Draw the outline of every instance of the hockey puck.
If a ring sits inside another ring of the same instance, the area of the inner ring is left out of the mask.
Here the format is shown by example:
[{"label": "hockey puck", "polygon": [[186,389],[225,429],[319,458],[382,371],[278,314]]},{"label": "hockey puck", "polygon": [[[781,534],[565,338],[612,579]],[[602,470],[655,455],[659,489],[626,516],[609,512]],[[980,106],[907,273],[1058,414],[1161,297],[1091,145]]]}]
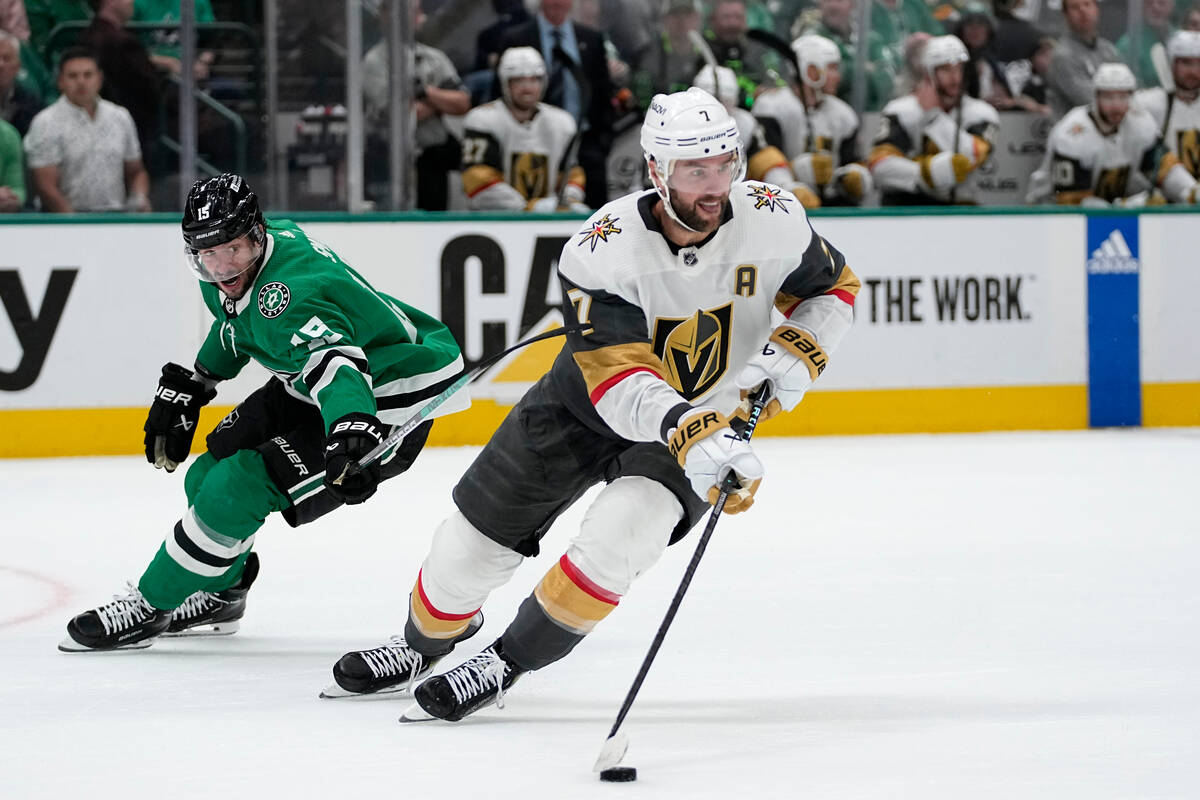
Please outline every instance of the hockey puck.
[{"label": "hockey puck", "polygon": [[636,781],[637,777],[637,770],[633,767],[619,766],[602,770],[599,774],[601,781],[608,782],[629,782]]}]

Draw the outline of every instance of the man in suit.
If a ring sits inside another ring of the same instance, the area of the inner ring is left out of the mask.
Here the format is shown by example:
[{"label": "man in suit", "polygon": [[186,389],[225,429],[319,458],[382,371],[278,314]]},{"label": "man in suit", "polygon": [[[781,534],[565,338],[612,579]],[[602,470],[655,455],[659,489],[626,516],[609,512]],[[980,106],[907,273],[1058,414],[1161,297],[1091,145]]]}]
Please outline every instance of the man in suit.
[{"label": "man in suit", "polygon": [[575,23],[569,19],[574,0],[541,0],[538,12],[532,20],[509,29],[504,36],[502,50],[510,47],[529,46],[539,50],[545,59],[549,72],[545,102],[561,107],[574,116],[581,132],[578,160],[586,175],[586,205],[597,209],[607,201],[606,158],[612,142],[612,85],[607,66],[603,36],[599,31]]}]

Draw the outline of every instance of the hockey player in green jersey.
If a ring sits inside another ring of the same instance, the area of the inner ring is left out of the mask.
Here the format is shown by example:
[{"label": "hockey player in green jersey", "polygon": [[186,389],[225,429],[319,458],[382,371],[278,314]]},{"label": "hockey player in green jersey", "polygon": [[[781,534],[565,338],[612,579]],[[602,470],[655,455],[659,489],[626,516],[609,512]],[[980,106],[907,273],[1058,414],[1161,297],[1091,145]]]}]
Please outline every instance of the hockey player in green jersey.
[{"label": "hockey player in green jersey", "polygon": [[[188,457],[201,406],[213,399],[217,382],[235,377],[252,359],[274,374],[266,384],[246,397],[206,438],[207,451],[190,466],[184,481],[189,508],[168,533],[136,587],[109,603],[74,617],[60,650],[76,651],[148,646],[155,636],[235,632],[245,608],[246,594],[259,569],[252,549],[255,534],[270,513],[279,512],[292,527],[307,523],[343,504],[362,503],[374,494],[379,482],[408,470],[424,444],[433,421],[425,422],[376,463],[353,474],[346,470],[461,374],[463,363],[458,344],[442,322],[377,291],[335,254],[291,222],[264,220],[255,195],[240,176],[227,174],[193,184],[185,205],[182,225],[188,263],[200,280],[203,300],[215,319],[191,370],[176,364],[165,365],[145,427],[146,458],[157,467],[172,471]],[[459,392],[436,411],[435,416],[460,410],[470,402]]]}]

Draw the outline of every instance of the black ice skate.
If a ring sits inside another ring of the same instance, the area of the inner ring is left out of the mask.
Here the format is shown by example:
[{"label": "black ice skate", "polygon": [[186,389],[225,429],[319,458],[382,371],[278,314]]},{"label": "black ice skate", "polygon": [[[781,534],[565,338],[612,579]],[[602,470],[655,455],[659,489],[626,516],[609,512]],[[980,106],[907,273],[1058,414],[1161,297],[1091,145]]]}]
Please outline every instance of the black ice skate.
[{"label": "black ice skate", "polygon": [[138,649],[150,646],[152,639],[165,631],[171,622],[171,611],[152,607],[133,584],[129,582],[127,595],[115,595],[112,602],[81,614],[72,619],[67,626],[69,637],[59,644],[59,650],[66,652],[75,652],[122,649]]},{"label": "black ice skate", "polygon": [[405,722],[423,721],[433,718],[454,722],[494,703],[502,709],[504,695],[524,672],[505,657],[498,640],[484,651],[450,671],[433,677],[420,684],[413,693],[416,703],[405,712],[400,721]]},{"label": "black ice skate", "polygon": [[202,591],[194,593],[185,600],[183,604],[173,611],[169,627],[163,637],[173,637],[228,635],[235,633],[239,628],[239,621],[245,613],[247,594],[259,571],[258,553],[251,552],[247,558],[242,576],[234,586],[217,593]]},{"label": "black ice skate", "polygon": [[[428,657],[409,647],[402,636],[396,635],[379,647],[345,654],[333,667],[334,683],[321,692],[320,697],[328,699],[362,695],[399,693],[410,691],[413,684],[427,676],[443,656]],[[484,622],[481,611],[471,619],[466,630],[455,639],[455,643],[468,639],[478,631]]]}]

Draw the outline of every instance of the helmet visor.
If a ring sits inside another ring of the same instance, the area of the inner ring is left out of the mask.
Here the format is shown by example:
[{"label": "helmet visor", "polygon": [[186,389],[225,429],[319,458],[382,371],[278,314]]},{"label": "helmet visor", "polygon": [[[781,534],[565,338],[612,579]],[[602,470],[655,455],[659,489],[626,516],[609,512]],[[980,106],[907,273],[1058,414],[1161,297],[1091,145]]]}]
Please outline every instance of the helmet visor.
[{"label": "helmet visor", "polygon": [[189,267],[200,280],[212,283],[218,283],[231,280],[254,266],[262,252],[262,244],[253,240],[250,236],[244,235],[228,243],[211,248],[196,249],[185,246],[185,255]]},{"label": "helmet visor", "polygon": [[733,182],[739,177],[741,168],[740,157],[736,152],[699,159],[680,159],[672,162],[667,182],[669,187],[680,193],[697,195],[720,194],[728,193]]}]

